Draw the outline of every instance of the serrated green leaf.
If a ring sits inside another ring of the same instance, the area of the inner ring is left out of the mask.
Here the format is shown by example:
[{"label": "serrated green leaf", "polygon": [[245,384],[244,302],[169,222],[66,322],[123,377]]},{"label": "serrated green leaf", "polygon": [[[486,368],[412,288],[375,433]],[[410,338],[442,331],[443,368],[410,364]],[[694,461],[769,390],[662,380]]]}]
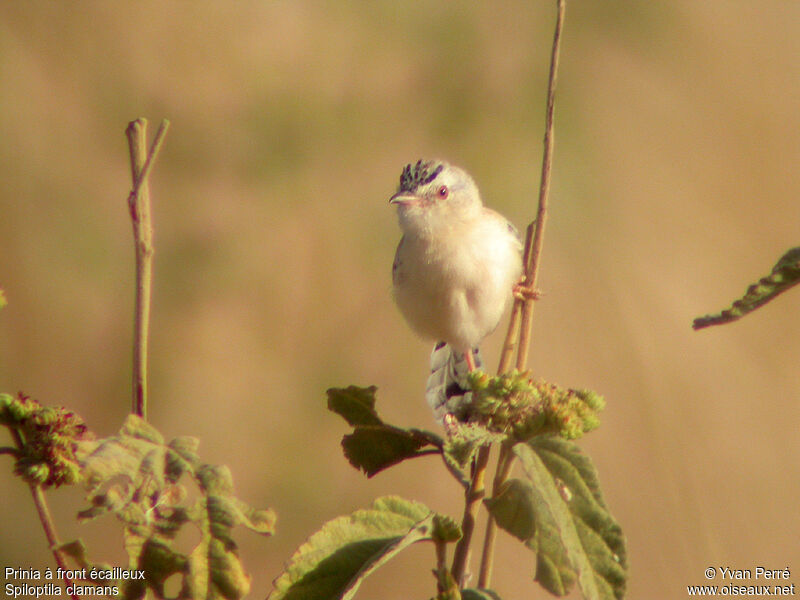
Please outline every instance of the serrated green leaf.
[{"label": "serrated green leaf", "polygon": [[154,477],[160,480],[160,473],[155,467],[156,463],[163,462],[165,451],[163,444],[157,441],[152,441],[145,436],[140,436],[146,429],[130,425],[133,419],[129,416],[119,435],[97,441],[92,452],[85,457],[83,467],[87,485],[90,489],[95,488],[101,483],[117,477],[127,478],[131,480]]},{"label": "serrated green leaf", "polygon": [[482,446],[503,442],[506,436],[492,432],[477,423],[459,424],[444,443],[443,449],[447,460],[462,469],[471,462],[478,449]]},{"label": "serrated green leaf", "polygon": [[257,533],[271,535],[275,532],[276,514],[270,509],[255,509],[236,498],[233,499],[237,513],[236,519],[237,523]]},{"label": "serrated green leaf", "polygon": [[137,553],[136,568],[146,573],[146,579],[125,580],[122,586],[122,597],[126,600],[137,600],[145,597],[148,588],[153,589],[162,599],[164,595],[164,585],[168,578],[177,573],[184,573],[187,561],[185,556],[169,547],[166,543],[150,538],[141,541],[141,545]]},{"label": "serrated green leaf", "polygon": [[188,570],[182,591],[182,597],[210,600],[237,600],[247,595],[250,589],[250,577],[245,573],[234,548],[230,548],[220,539],[206,538],[205,542],[197,546],[188,557]]},{"label": "serrated green leaf", "polygon": [[536,513],[532,498],[534,494],[533,486],[530,482],[517,479],[510,479],[503,484],[495,496],[484,501],[488,509],[499,526],[519,539],[524,542],[532,538],[536,532]]},{"label": "serrated green leaf", "polygon": [[256,511],[232,495],[233,491],[232,477],[228,468],[223,466],[201,465],[196,476],[201,488],[207,496],[199,498],[188,514],[201,530],[202,540],[187,558],[182,594],[189,598],[238,600],[250,591],[250,578],[245,572],[238,557],[237,546],[232,536],[233,527],[240,524],[260,533],[272,533],[275,517],[272,511]]},{"label": "serrated green leaf", "polygon": [[521,483],[509,484],[506,496],[500,495],[487,505],[498,518],[498,525],[520,537],[532,529],[528,523],[532,514],[534,520],[533,535],[525,540],[526,545],[537,552],[536,580],[554,594],[565,595],[577,579],[584,597],[593,600],[619,600],[624,595],[627,572],[626,548],[621,530],[609,513],[601,496],[595,470],[589,459],[573,443],[554,436],[537,436],[525,444],[518,444],[513,448],[531,482],[529,487]]},{"label": "serrated green leaf", "polygon": [[206,464],[202,464],[196,471],[196,476],[203,490],[211,494],[220,494],[229,495],[233,490],[233,482],[232,475],[228,467],[223,465],[222,466]]},{"label": "serrated green leaf", "polygon": [[[61,555],[67,557],[80,569],[85,569],[87,573],[93,570],[100,571],[108,571],[112,569],[112,566],[106,563],[95,563],[89,559],[88,552],[82,540],[78,539],[65,543],[56,546],[56,548]],[[72,568],[70,565],[66,568]]]},{"label": "serrated green leaf", "polygon": [[[373,425],[371,426],[356,426],[352,434],[344,435],[342,442],[345,455],[350,463],[356,468],[364,471],[370,478],[382,470],[407,459],[438,452],[435,446],[437,436],[413,429],[403,429],[387,425]],[[428,447],[426,451],[422,449]]]},{"label": "serrated green leaf", "polygon": [[[91,506],[80,513],[80,518],[91,518],[110,512],[123,522],[125,529],[125,547],[131,564],[147,572],[147,579],[121,582],[123,597],[129,600],[143,598],[150,588],[161,598],[164,594],[163,585],[168,578],[177,573],[182,575],[181,599],[236,600],[249,593],[250,580],[239,560],[237,546],[232,535],[233,526],[242,525],[262,534],[272,534],[275,518],[273,511],[254,509],[234,496],[233,480],[228,467],[202,464],[196,454],[198,442],[191,438],[179,438],[166,445],[157,429],[132,415],[126,421],[119,434],[97,442],[85,452],[82,466]],[[182,526],[190,521],[200,529],[201,540],[188,556],[171,546]],[[195,485],[199,494],[189,506],[184,505],[187,495],[183,483]]]},{"label": "serrated green leaf", "polygon": [[376,385],[363,388],[352,385],[346,388],[331,388],[327,390],[328,402],[328,409],[344,418],[352,426],[379,425],[383,423],[375,409],[375,394],[377,390]]},{"label": "serrated green leaf", "polygon": [[529,441],[556,480],[560,493],[568,498],[570,509],[591,529],[600,535],[615,555],[619,557],[622,564],[626,564],[626,552],[624,536],[620,527],[610,513],[603,499],[596,471],[590,459],[573,443],[550,436],[541,436]]},{"label": "serrated green leaf", "polygon": [[492,590],[480,588],[470,588],[461,590],[461,596],[462,600],[501,600],[500,596]]},{"label": "serrated green leaf", "polygon": [[462,465],[459,464],[454,457],[445,450],[442,454],[443,461],[446,467],[451,474],[465,490],[469,488],[471,484],[471,478]]},{"label": "serrated green leaf", "polygon": [[736,301],[729,308],[718,313],[696,318],[693,323],[693,328],[697,330],[705,327],[727,323],[734,321],[757,309],[800,282],[800,246],[789,250],[779,259],[768,276],[763,277],[755,284],[749,286],[744,296]]},{"label": "serrated green leaf", "polygon": [[58,545],[58,551],[72,558],[79,567],[84,568],[90,566],[87,549],[81,539]]},{"label": "serrated green leaf", "polygon": [[391,496],[377,499],[370,508],[357,511],[348,516],[339,517],[325,524],[321,530],[311,536],[293,555],[284,573],[276,579],[269,600],[346,600],[353,597],[363,579],[398,553],[415,542],[432,539],[434,513],[422,504]]},{"label": "serrated green leaf", "polygon": [[496,497],[485,500],[487,507],[499,526],[524,542],[526,546],[536,553],[536,579],[545,589],[558,596],[566,595],[574,585],[576,576],[564,546],[561,541],[557,523],[547,505],[531,482],[517,479],[513,479],[506,482]]},{"label": "serrated green leaf", "polygon": [[167,446],[174,451],[167,454],[166,475],[170,482],[177,482],[184,473],[193,467],[199,466],[200,462],[197,452],[199,445],[199,440],[193,437],[183,436],[172,440]]},{"label": "serrated green leaf", "polygon": [[126,418],[120,431],[121,435],[143,440],[158,445],[163,445],[164,441],[163,437],[159,431],[152,425],[143,419],[133,414],[129,414]]}]

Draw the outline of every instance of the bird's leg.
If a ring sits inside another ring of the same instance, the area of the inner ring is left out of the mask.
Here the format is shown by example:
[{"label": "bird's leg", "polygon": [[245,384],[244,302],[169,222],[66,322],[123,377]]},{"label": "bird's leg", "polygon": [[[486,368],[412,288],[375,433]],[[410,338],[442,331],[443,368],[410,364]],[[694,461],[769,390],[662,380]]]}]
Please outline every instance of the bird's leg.
[{"label": "bird's leg", "polygon": [[468,349],[465,353],[465,358],[468,368],[469,372],[475,371],[477,368],[475,361],[474,355],[472,349]]},{"label": "bird's leg", "polygon": [[533,288],[527,284],[525,275],[522,275],[517,283],[512,286],[512,293],[515,298],[523,301],[532,300],[537,300],[541,297],[541,292]]}]

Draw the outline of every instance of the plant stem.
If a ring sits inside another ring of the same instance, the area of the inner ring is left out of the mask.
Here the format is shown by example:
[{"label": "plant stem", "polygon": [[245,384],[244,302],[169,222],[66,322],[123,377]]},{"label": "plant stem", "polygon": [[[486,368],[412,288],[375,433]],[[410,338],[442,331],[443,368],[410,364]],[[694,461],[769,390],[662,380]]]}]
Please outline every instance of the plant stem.
[{"label": "plant stem", "polygon": [[447,542],[440,540],[434,540],[437,565],[437,594],[441,594],[446,590],[442,584],[443,582],[443,575],[446,569]]},{"label": "plant stem", "polygon": [[[490,515],[487,523],[485,535],[478,581],[478,588],[488,588],[491,584],[491,577],[493,566],[494,547],[497,529],[495,521]],[[504,445],[501,446],[492,488],[492,496],[496,498],[503,483],[507,480],[513,461],[512,446]]]},{"label": "plant stem", "polygon": [[491,447],[487,445],[480,448],[477,455],[470,484],[465,493],[465,508],[461,523],[462,535],[455,548],[451,572],[459,588],[463,587],[468,556],[477,513],[481,501],[485,495],[484,478]]},{"label": "plant stem", "polygon": [[[546,217],[551,175],[554,140],[553,118],[561,36],[565,12],[565,0],[556,0],[557,10],[555,29],[551,52],[545,121],[544,145],[537,213],[535,220],[528,225],[523,260],[526,285],[531,292],[536,291]],[[505,373],[510,367],[514,349],[518,345],[515,367],[519,370],[526,368],[531,337],[534,302],[533,296],[523,300],[517,299],[514,304],[498,370],[499,374]],[[490,514],[487,522],[478,585],[481,589],[490,587],[497,525]],[[513,461],[510,447],[503,445],[500,450],[492,490],[493,496],[497,495],[502,484],[507,480]]]},{"label": "plant stem", "polygon": [[[519,328],[523,302],[519,299],[515,299],[512,309],[510,320],[503,346],[500,361],[498,367],[498,374],[503,374],[509,370],[517,344],[519,333]],[[535,220],[526,227],[526,239],[524,247],[523,260],[523,265],[527,265],[529,261],[529,257],[531,250],[534,226]]]},{"label": "plant stem", "polygon": [[[526,283],[530,290],[536,290],[542,245],[547,213],[548,198],[550,186],[554,137],[553,120],[561,35],[565,10],[565,0],[557,0],[557,18],[551,54],[547,99],[543,156],[538,207],[530,250],[528,254],[525,266]],[[526,366],[531,335],[534,303],[533,298],[528,298],[523,303],[521,319],[519,349],[516,362],[517,369],[521,370]]]},{"label": "plant stem", "polygon": [[169,121],[163,119],[150,151],[146,155],[146,138],[147,120],[143,118],[130,122],[126,130],[129,144],[132,178],[132,190],[128,198],[128,204],[133,225],[136,257],[136,290],[134,328],[133,389],[132,412],[145,419],[147,412],[147,363],[152,274],[152,257],[153,253],[152,238],[153,233],[151,218],[149,190],[147,179],[169,125]]},{"label": "plant stem", "polygon": [[[38,515],[57,566],[63,570],[68,570],[66,563],[60,549],[61,544],[45,497],[40,485],[36,483],[28,482],[29,486]],[[19,451],[22,452],[24,445],[23,439],[19,431],[14,428],[10,428],[12,437]],[[65,576],[63,580],[69,587],[73,582]],[[74,600],[79,600],[79,596],[73,593],[69,596]]]}]

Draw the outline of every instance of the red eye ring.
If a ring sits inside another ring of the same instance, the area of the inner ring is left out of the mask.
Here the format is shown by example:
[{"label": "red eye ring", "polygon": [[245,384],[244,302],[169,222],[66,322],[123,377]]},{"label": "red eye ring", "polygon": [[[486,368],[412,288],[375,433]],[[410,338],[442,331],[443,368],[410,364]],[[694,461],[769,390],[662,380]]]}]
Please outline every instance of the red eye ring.
[{"label": "red eye ring", "polygon": [[447,186],[446,185],[442,185],[437,191],[438,197],[442,199],[446,199],[447,198],[449,194],[449,190]]}]

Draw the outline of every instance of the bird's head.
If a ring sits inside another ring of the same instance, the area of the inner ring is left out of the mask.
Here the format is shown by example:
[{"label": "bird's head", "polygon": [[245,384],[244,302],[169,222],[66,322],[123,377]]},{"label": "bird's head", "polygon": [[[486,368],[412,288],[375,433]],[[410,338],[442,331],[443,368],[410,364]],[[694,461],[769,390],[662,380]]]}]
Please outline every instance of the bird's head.
[{"label": "bird's head", "polygon": [[409,164],[403,169],[397,191],[388,201],[397,207],[401,225],[405,229],[429,229],[438,225],[447,225],[449,221],[469,218],[481,212],[482,203],[477,187],[472,178],[463,170],[443,161],[425,161],[419,160],[415,165]]}]

